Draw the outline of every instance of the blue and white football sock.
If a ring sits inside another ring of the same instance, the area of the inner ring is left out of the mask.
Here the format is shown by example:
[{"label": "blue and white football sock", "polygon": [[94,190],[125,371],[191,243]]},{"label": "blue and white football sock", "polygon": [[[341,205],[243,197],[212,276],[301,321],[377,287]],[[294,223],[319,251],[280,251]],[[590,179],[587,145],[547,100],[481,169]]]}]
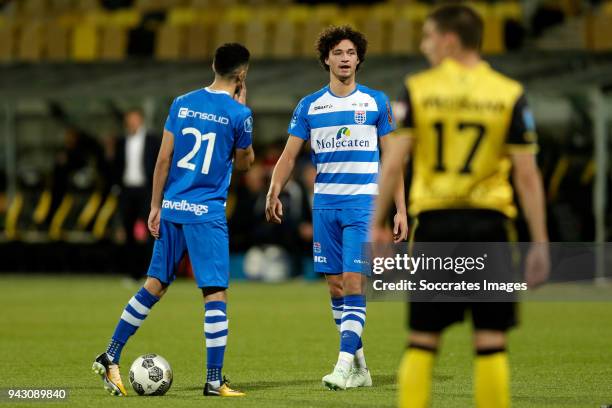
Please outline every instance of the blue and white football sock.
[{"label": "blue and white football sock", "polygon": [[340,328],[341,335],[340,350],[337,366],[347,371],[350,370],[358,349],[362,348],[361,339],[366,318],[366,305],[365,296],[361,295],[349,295],[344,297],[344,304],[341,321]]},{"label": "blue and white football sock", "polygon": [[123,348],[130,336],[132,336],[141,325],[149,313],[151,308],[159,301],[159,298],[151,294],[143,286],[129,301],[125,308],[117,325],[106,352],[109,357],[115,364],[119,363],[121,353]]},{"label": "blue and white football sock", "polygon": [[[343,297],[339,298],[331,298],[331,306],[333,318],[339,333],[341,332],[341,325],[342,315],[344,307],[344,298]],[[359,342],[355,354],[353,364],[356,368],[367,368],[367,366],[361,338],[359,338]]]},{"label": "blue and white football sock", "polygon": [[222,370],[225,350],[227,342],[228,328],[228,322],[226,312],[226,303],[222,301],[212,301],[205,303],[205,315],[204,328],[206,341],[207,357],[207,377],[206,382],[211,384],[214,387],[220,387],[222,378]]}]

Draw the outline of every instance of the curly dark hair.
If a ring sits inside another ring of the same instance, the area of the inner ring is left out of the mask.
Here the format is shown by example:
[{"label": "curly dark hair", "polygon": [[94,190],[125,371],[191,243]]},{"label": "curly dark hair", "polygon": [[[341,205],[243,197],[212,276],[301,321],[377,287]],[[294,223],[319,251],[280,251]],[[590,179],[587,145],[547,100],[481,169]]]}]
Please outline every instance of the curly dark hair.
[{"label": "curly dark hair", "polygon": [[356,69],[358,70],[360,66],[364,61],[367,48],[367,41],[364,34],[355,30],[351,26],[345,25],[340,26],[330,26],[320,33],[316,43],[316,48],[318,52],[321,65],[329,72],[329,66],[325,63],[325,59],[327,59],[331,50],[343,40],[347,39],[355,45],[359,62]]}]

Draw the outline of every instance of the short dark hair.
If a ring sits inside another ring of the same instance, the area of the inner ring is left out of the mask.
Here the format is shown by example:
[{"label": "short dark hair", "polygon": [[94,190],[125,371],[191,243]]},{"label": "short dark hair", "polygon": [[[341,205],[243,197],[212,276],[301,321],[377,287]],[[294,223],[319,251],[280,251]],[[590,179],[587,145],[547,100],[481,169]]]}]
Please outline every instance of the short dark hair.
[{"label": "short dark hair", "polygon": [[355,30],[346,24],[341,26],[330,26],[320,33],[315,45],[319,55],[319,61],[324,68],[329,71],[329,66],[324,62],[329,56],[330,51],[343,40],[347,39],[355,45],[359,62],[357,66],[357,70],[364,61],[367,48],[367,40],[363,34]]},{"label": "short dark hair", "polygon": [[214,69],[217,74],[224,77],[230,76],[238,68],[249,63],[250,54],[247,48],[240,44],[236,43],[225,43],[216,49],[213,64]]},{"label": "short dark hair", "polygon": [[453,32],[459,37],[462,46],[467,49],[480,51],[482,43],[483,31],[483,19],[471,7],[463,5],[446,5],[438,8],[431,13],[428,18],[435,22],[437,30],[443,33]]}]

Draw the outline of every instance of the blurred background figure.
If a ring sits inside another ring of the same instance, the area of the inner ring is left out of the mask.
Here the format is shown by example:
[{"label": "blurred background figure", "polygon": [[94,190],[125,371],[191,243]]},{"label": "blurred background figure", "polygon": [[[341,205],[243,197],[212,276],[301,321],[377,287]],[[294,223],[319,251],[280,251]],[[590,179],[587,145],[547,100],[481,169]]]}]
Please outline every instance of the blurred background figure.
[{"label": "blurred background figure", "polygon": [[132,108],[124,113],[124,133],[117,141],[113,163],[114,183],[120,187],[119,212],[123,229],[124,247],[123,256],[119,257],[122,270],[135,280],[143,276],[146,270],[149,250],[146,244],[149,240],[149,236],[146,226],[146,221],[150,206],[150,198],[153,175],[156,159],[160,144],[160,136],[145,127],[143,111],[137,108]]}]

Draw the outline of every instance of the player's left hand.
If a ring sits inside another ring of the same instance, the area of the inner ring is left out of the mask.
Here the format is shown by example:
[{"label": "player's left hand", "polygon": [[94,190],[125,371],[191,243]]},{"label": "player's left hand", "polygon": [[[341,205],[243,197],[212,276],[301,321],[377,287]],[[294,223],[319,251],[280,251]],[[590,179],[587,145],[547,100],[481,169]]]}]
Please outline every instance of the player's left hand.
[{"label": "player's left hand", "polygon": [[403,241],[407,239],[408,235],[408,226],[407,215],[403,212],[399,212],[395,214],[394,218],[393,237],[394,243],[398,243]]},{"label": "player's left hand", "polygon": [[148,228],[151,234],[155,239],[159,239],[160,235],[159,227],[160,225],[160,208],[156,207],[152,207],[148,219]]}]

